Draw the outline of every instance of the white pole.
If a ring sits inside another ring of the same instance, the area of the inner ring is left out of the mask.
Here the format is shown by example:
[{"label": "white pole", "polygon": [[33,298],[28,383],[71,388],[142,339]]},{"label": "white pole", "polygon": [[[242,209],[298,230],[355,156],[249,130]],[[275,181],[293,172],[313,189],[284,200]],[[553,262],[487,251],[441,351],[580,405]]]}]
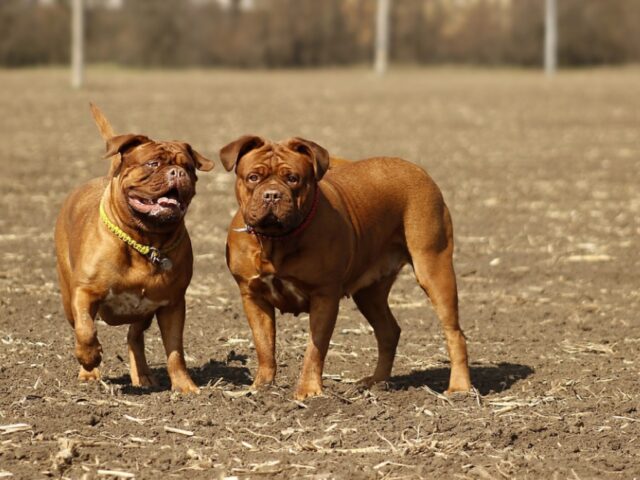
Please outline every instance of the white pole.
[{"label": "white pole", "polygon": [[378,75],[382,75],[386,72],[388,64],[389,36],[389,32],[390,0],[377,0],[376,30],[375,51],[375,71]]},{"label": "white pole", "polygon": [[71,37],[71,83],[73,88],[80,88],[83,83],[84,55],[84,0],[72,0],[71,4],[72,8]]},{"label": "white pole", "polygon": [[557,67],[557,43],[558,39],[557,16],[557,0],[546,0],[545,17],[545,33],[544,56],[544,65],[546,76],[551,76],[555,74]]}]

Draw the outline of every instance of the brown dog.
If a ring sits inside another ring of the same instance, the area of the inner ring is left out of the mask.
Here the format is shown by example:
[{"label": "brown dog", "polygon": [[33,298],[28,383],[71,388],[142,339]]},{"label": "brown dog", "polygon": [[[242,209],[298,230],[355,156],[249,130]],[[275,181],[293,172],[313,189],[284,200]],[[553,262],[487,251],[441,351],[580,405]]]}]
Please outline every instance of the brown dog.
[{"label": "brown dog", "polygon": [[258,370],[252,385],[256,388],[272,382],[276,374],[274,309],[295,313],[310,312],[310,336],[295,399],[321,394],[323,366],[342,296],[351,295],[359,309],[373,327],[378,345],[378,361],[373,375],[362,380],[368,385],[389,379],[401,330],[388,307],[388,295],[401,267],[408,263],[412,265],[418,282],[431,299],[444,329],[451,363],[451,373],[448,392],[467,391],[471,388],[465,338],[458,323],[457,286],[452,262],[453,238],[451,218],[438,187],[422,168],[397,158],[376,158],[354,162],[330,158],[327,150],[312,142],[297,137],[278,144],[253,136],[244,136],[221,149],[220,156],[224,167],[237,173],[236,188],[239,210],[232,221],[228,235],[227,263],[239,286],[243,304],[252,332],[258,358]]},{"label": "brown dog", "polygon": [[190,240],[183,221],[184,216],[195,193],[196,169],[207,171],[213,169],[213,163],[196,152],[188,144],[179,142],[157,142],[141,135],[114,135],[111,126],[99,110],[91,105],[94,118],[106,143],[106,157],[112,157],[109,176],[95,179],[73,191],[65,201],[57,220],[55,235],[57,268],[65,313],[74,330],[76,342],[75,354],[81,365],[79,379],[84,380],[98,380],[102,351],[94,322],[97,313],[109,325],[130,324],[127,338],[130,362],[130,372],[133,385],[149,386],[157,384],[146,362],[144,348],[144,333],[156,314],[168,360],[168,371],[173,389],[183,392],[198,392],[197,388],[187,372],[183,352],[183,330],[185,318],[185,292],[191,280],[193,259]]}]

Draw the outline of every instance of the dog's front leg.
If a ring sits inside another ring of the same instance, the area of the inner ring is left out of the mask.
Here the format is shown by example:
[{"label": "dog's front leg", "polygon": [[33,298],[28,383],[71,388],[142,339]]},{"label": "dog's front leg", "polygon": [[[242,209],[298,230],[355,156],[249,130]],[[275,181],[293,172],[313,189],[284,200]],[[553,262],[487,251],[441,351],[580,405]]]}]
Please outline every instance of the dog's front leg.
[{"label": "dog's front leg", "polygon": [[322,375],[324,362],[337,318],[340,296],[335,294],[321,294],[311,296],[310,307],[310,336],[303,362],[302,371],[294,397],[298,400],[302,400],[308,397],[322,394]]},{"label": "dog's front leg", "polygon": [[183,341],[183,334],[185,319],[185,302],[183,297],[180,301],[175,304],[160,308],[156,313],[167,358],[167,368],[173,389],[185,393],[199,393],[199,389],[192,380],[186,368],[186,363],[184,358]]},{"label": "dog's front leg", "polygon": [[73,291],[72,304],[74,331],[76,339],[75,355],[81,365],[79,376],[80,381],[98,380],[100,376],[98,368],[102,359],[102,347],[97,336],[97,332],[94,320],[97,312],[97,303],[98,299],[89,291],[82,288],[77,288]]},{"label": "dog's front leg", "polygon": [[275,311],[274,307],[263,299],[255,296],[251,292],[242,294],[243,307],[250,326],[257,355],[258,365],[258,369],[253,381],[252,388],[257,389],[274,382],[277,368],[275,356],[276,349],[275,344],[276,327],[275,324]]}]

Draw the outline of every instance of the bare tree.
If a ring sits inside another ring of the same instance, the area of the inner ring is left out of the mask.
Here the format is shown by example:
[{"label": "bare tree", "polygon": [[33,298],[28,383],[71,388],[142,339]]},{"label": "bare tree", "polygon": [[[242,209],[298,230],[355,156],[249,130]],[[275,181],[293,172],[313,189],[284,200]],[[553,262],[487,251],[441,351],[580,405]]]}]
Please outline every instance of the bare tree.
[{"label": "bare tree", "polygon": [[389,61],[412,64],[453,63],[542,66],[550,74],[561,65],[586,65],[640,63],[640,0],[513,0],[509,1],[487,0],[400,0],[229,0],[225,3],[212,0],[126,0],[116,9],[117,0],[0,0],[0,66],[52,65],[71,65],[70,82],[77,87],[83,82],[83,63],[110,62],[130,66],[174,67],[200,65],[255,67],[303,67],[373,63],[378,74],[387,70]]},{"label": "bare tree", "polygon": [[71,83],[74,88],[81,88],[83,81],[84,59],[84,0],[72,0],[71,44]]},{"label": "bare tree", "polygon": [[555,74],[557,67],[557,0],[546,0],[545,17],[545,46],[544,63],[545,71],[548,76]]},{"label": "bare tree", "polygon": [[375,63],[375,70],[378,75],[382,75],[386,72],[388,64],[389,34],[390,0],[378,0],[377,3],[376,28]]}]

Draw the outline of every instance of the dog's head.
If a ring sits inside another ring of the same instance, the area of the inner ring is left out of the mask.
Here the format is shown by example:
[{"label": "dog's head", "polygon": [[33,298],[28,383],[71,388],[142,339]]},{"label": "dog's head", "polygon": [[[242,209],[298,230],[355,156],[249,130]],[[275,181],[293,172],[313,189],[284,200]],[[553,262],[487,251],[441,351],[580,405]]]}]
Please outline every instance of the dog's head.
[{"label": "dog's head", "polygon": [[145,136],[136,134],[114,135],[107,121],[98,109],[92,106],[93,113],[100,130],[106,141],[106,158],[112,158],[110,173],[112,188],[118,195],[117,201],[121,204],[125,204],[128,211],[143,229],[152,230],[161,230],[172,227],[183,218],[192,199],[195,194],[196,170],[209,171],[214,167],[213,162],[199,154],[187,143],[174,141],[170,142],[154,141]]},{"label": "dog's head", "polygon": [[324,148],[311,141],[296,137],[282,142],[272,142],[256,136],[243,136],[222,148],[220,152],[221,162],[227,171],[235,170],[237,176],[236,185],[236,195],[245,223],[259,233],[275,236],[284,235],[293,230],[302,223],[311,208],[316,190],[316,185],[329,167],[329,154]]}]

